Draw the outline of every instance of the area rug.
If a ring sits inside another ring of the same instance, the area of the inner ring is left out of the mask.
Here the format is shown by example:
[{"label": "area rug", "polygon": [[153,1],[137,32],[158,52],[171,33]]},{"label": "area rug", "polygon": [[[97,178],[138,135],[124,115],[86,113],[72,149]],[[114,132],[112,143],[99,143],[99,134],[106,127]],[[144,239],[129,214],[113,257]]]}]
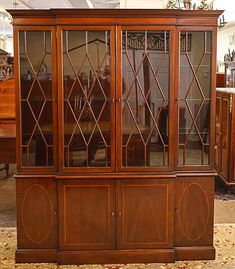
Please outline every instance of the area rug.
[{"label": "area rug", "polygon": [[205,269],[210,268],[216,269],[220,268],[225,269],[235,269],[235,224],[221,224],[215,226],[214,233],[214,244],[216,248],[216,259],[213,261],[180,261],[173,264],[158,263],[144,264],[119,264],[111,265],[113,264],[105,265],[82,265],[78,266],[74,265],[58,265],[50,263],[51,264],[15,264],[14,255],[16,247],[16,228],[0,228],[0,269],[11,269],[15,268],[22,269]]}]

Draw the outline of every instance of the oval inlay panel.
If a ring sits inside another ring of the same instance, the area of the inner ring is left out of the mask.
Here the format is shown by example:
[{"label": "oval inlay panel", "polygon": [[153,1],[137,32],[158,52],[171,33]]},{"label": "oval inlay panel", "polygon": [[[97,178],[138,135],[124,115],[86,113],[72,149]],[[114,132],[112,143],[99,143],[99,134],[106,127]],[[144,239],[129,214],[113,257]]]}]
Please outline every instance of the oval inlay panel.
[{"label": "oval inlay panel", "polygon": [[209,218],[209,205],[207,197],[205,191],[199,184],[193,183],[188,186],[185,189],[182,196],[179,207],[179,220],[182,231],[187,239],[191,241],[195,241],[200,239],[204,232],[207,226]]},{"label": "oval inlay panel", "polygon": [[35,243],[41,243],[47,238],[52,226],[53,218],[53,210],[51,201],[49,196],[47,190],[38,184],[34,184],[29,188],[25,194],[22,205],[22,223],[26,234],[31,241]]}]

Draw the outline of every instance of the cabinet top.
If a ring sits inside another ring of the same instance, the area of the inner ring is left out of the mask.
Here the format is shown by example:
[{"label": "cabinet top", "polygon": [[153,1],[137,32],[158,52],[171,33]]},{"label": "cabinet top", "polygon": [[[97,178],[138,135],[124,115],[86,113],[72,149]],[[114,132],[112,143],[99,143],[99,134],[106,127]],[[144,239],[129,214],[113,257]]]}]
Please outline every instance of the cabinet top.
[{"label": "cabinet top", "polygon": [[212,26],[217,26],[217,18],[224,12],[221,10],[184,10],[162,9],[48,9],[36,10],[15,9],[11,10],[7,10],[13,17],[13,26],[48,25],[160,25],[195,26],[199,27]]},{"label": "cabinet top", "polygon": [[71,9],[65,8],[67,9],[39,9],[35,10],[15,9],[11,9],[7,10],[14,18],[19,17],[29,17],[33,16],[46,17],[66,16],[85,17],[89,16],[100,17],[130,17],[128,16],[135,17],[178,17],[184,16],[187,17],[217,17],[223,13],[223,10],[192,10],[170,9]]}]

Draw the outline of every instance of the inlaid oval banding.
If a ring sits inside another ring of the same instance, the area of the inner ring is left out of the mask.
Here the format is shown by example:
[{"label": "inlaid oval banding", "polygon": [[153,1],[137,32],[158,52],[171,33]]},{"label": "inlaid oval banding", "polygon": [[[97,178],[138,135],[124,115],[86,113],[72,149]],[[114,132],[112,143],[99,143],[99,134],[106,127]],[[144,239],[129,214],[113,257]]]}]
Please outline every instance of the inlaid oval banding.
[{"label": "inlaid oval banding", "polygon": [[209,218],[209,204],[207,196],[204,190],[200,185],[196,183],[192,183],[186,187],[182,195],[179,207],[179,220],[181,229],[186,238],[191,241],[196,241],[200,239],[204,232],[208,224]]},{"label": "inlaid oval banding", "polygon": [[34,184],[25,193],[22,205],[22,222],[24,230],[27,236],[32,242],[37,243],[41,243],[46,240],[50,232],[52,226],[53,220],[53,209],[51,200],[47,191],[45,188],[38,184]]}]

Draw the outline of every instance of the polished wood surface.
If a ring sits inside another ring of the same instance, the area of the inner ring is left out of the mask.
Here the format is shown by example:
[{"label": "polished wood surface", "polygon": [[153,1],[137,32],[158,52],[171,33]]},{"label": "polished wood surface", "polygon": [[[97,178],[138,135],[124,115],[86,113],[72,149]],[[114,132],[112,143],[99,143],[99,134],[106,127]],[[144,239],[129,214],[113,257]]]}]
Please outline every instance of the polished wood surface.
[{"label": "polished wood surface", "polygon": [[225,87],[225,74],[223,73],[216,73],[216,87],[223,87],[221,88]]},{"label": "polished wood surface", "polygon": [[[56,249],[58,246],[58,236],[57,191],[57,182],[53,178],[53,177],[41,180],[40,178],[28,179],[16,179],[17,219],[17,228],[18,226],[17,239],[19,249]],[[44,259],[48,259],[46,255]]]},{"label": "polished wood surface", "polygon": [[15,114],[15,79],[8,79],[0,82],[0,163],[4,163],[5,165],[1,170],[5,169],[8,177],[9,167],[9,163],[16,163],[16,137]]},{"label": "polished wood surface", "polygon": [[4,163],[5,165],[4,167],[0,169],[0,171],[2,170],[6,170],[6,173],[8,177],[9,169],[9,164],[11,163],[15,163],[16,161],[16,127],[15,123],[10,123],[6,120],[4,120],[4,124],[0,122],[0,163]]},{"label": "polished wood surface", "polygon": [[216,170],[221,179],[228,185],[226,186],[231,186],[235,184],[235,156],[234,158],[235,150],[235,142],[234,138],[235,130],[235,105],[234,107],[235,99],[235,88],[217,88],[216,95],[216,135],[215,158],[216,162],[215,163]]},{"label": "polished wood surface", "polygon": [[[186,10],[162,10],[82,9],[20,10],[8,10],[13,17],[15,50],[16,60],[15,64],[16,92],[17,170],[16,176],[17,220],[17,239],[16,262],[55,262],[62,264],[152,262],[171,262],[182,259],[214,259],[215,251],[213,244],[213,204],[215,127],[216,43],[217,20],[222,11]],[[196,55],[198,50],[206,52],[205,43],[211,48],[209,62],[192,63],[194,57],[188,57],[188,63],[181,65],[180,59],[187,55]],[[145,42],[129,43],[131,50],[126,53],[123,33],[134,33],[145,38]],[[190,66],[196,69],[210,70],[210,80],[197,77],[197,72],[191,72]],[[122,64],[125,54],[128,65],[126,72]],[[199,83],[200,87],[191,84],[190,78]],[[46,60],[39,57],[46,54]],[[94,85],[98,86],[93,94]],[[183,155],[180,145],[184,147]],[[204,38],[198,38],[197,33]],[[128,73],[130,78],[124,78]],[[95,106],[96,101],[101,102]]]},{"label": "polished wood surface", "polygon": [[196,177],[180,176],[175,181],[175,219],[174,226],[175,234],[174,241],[176,247],[205,246],[211,246],[213,242],[213,222],[214,200],[214,177]]},{"label": "polished wood surface", "polygon": [[0,81],[0,121],[3,120],[7,120],[12,119],[10,120],[15,120],[15,80],[13,79],[6,79],[8,80]]},{"label": "polished wood surface", "polygon": [[59,182],[59,205],[60,211],[59,213],[61,226],[60,227],[60,249],[65,250],[79,250],[112,249],[115,247],[115,235],[114,231],[115,227],[115,182],[96,179],[95,182],[87,180],[64,180]]},{"label": "polished wood surface", "polygon": [[118,201],[117,218],[117,232],[116,236],[117,240],[117,249],[123,249],[167,248],[173,247],[173,180],[161,179],[156,180],[152,179],[136,180],[128,180],[118,181],[117,190]]},{"label": "polished wood surface", "polygon": [[15,163],[16,161],[16,127],[14,123],[9,124],[5,123],[1,124],[0,122],[0,163],[6,163],[4,164]]}]

